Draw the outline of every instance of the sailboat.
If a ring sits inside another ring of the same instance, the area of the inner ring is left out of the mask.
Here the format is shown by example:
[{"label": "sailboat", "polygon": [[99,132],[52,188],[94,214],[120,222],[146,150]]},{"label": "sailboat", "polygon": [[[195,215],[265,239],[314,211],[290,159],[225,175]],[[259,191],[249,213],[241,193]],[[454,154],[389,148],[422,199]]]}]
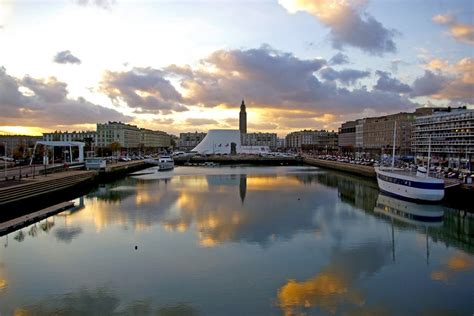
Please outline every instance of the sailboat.
[{"label": "sailboat", "polygon": [[416,172],[394,167],[395,163],[396,127],[396,122],[395,122],[393,137],[392,164],[391,167],[376,167],[375,171],[377,175],[377,181],[379,189],[384,193],[395,196],[399,198],[404,199],[422,202],[438,202],[443,199],[445,191],[444,180],[439,178],[431,177],[429,174],[430,156],[431,148],[431,137],[429,138],[428,161],[428,168],[419,167]]}]

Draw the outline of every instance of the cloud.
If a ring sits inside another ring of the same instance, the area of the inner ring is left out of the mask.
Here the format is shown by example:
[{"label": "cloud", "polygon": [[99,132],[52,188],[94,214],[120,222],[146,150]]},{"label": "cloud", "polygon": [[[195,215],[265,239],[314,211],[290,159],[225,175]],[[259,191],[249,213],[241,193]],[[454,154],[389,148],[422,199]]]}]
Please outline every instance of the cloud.
[{"label": "cloud", "polygon": [[393,39],[399,32],[385,27],[371,15],[365,11],[365,1],[354,1],[342,0],[338,1],[328,0],[279,0],[279,3],[291,13],[299,11],[305,11],[317,18],[319,21],[330,29],[330,37],[333,47],[337,49],[342,49],[346,46],[350,46],[358,48],[370,54],[377,55],[396,52],[396,45]]},{"label": "cloud", "polygon": [[65,126],[89,124],[111,120],[129,121],[130,118],[114,110],[103,107],[92,103],[81,97],[74,99],[68,97],[67,84],[59,81],[54,76],[47,79],[35,78],[27,76],[21,79],[12,76],[7,73],[5,68],[0,68],[0,111],[2,114],[0,120],[0,125],[10,125],[14,122],[15,125],[31,126],[37,126],[47,128],[54,128],[60,126]]},{"label": "cloud", "polygon": [[422,77],[416,79],[412,86],[413,91],[411,94],[412,97],[421,96],[429,96],[438,99],[444,99],[456,102],[462,102],[470,104],[474,104],[474,58],[469,57],[461,59],[457,63],[451,64],[447,61],[435,58],[426,64],[427,69]]},{"label": "cloud", "polygon": [[[373,109],[379,112],[384,111],[392,111],[412,109],[416,106],[406,98],[391,92],[375,90],[371,91],[364,86],[356,89],[340,88],[332,81],[320,81],[315,74],[328,63],[322,59],[300,59],[291,54],[275,50],[267,46],[263,46],[259,48],[243,50],[219,50],[202,60],[199,67],[179,66],[167,67],[165,71],[168,76],[173,76],[185,91],[184,103],[208,107],[225,106],[233,106],[243,98],[247,101],[249,109],[279,109],[305,111],[309,113],[315,118],[328,113],[334,115],[341,114],[360,113],[365,109]],[[342,71],[338,77],[348,83],[356,77],[366,76],[366,72],[352,71],[346,72]]]},{"label": "cloud", "polygon": [[116,2],[115,0],[75,0],[75,1],[78,5],[85,6],[96,6],[103,9],[111,9],[112,7]]},{"label": "cloud", "polygon": [[379,77],[375,86],[374,85],[374,89],[378,90],[391,92],[398,93],[407,93],[412,91],[412,90],[408,84],[403,83],[397,79],[396,78],[392,78],[390,73],[382,71],[376,71],[376,75]]},{"label": "cloud", "polygon": [[469,44],[474,44],[474,25],[472,24],[460,23],[454,16],[450,14],[446,14],[442,15],[441,14],[433,17],[433,21],[438,24],[445,25],[449,28],[449,33],[452,37],[458,41]]},{"label": "cloud", "polygon": [[65,50],[57,53],[54,58],[54,62],[61,64],[81,64],[81,60],[72,54],[69,50]]},{"label": "cloud", "polygon": [[426,70],[423,76],[418,78],[413,82],[412,87],[413,91],[410,95],[413,97],[422,96],[427,96],[434,95],[441,91],[449,79],[442,75],[433,73],[432,71]]},{"label": "cloud", "polygon": [[397,73],[400,66],[404,66],[409,65],[408,63],[402,60],[397,58],[398,59],[394,59],[389,63],[391,64],[391,68],[392,72]]},{"label": "cloud", "polygon": [[186,107],[182,105],[183,99],[181,95],[175,88],[170,81],[164,78],[165,72],[149,67],[145,68],[134,68],[131,70],[123,72],[106,71],[102,79],[100,87],[100,91],[107,95],[115,104],[123,102],[138,113],[151,113],[168,114],[174,112],[188,111]]},{"label": "cloud", "polygon": [[338,65],[345,64],[349,63],[349,59],[348,56],[340,52],[337,53],[337,54],[332,57],[329,61],[329,64],[334,65]]},{"label": "cloud", "polygon": [[217,125],[218,123],[217,121],[213,119],[197,118],[190,118],[186,119],[186,124],[193,126],[210,125]]},{"label": "cloud", "polygon": [[331,81],[337,80],[346,85],[353,84],[358,80],[366,77],[370,76],[370,71],[363,71],[352,69],[346,69],[339,71],[334,70],[333,68],[328,67],[323,69],[319,73],[323,79]]}]

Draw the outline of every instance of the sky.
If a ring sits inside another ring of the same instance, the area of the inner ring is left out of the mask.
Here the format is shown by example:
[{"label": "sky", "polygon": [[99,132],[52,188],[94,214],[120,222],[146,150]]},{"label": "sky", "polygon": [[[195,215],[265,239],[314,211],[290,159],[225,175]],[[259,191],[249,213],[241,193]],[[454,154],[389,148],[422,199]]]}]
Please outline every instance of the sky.
[{"label": "sky", "polygon": [[413,110],[423,106],[466,106],[474,109],[474,2],[457,0],[206,0],[167,1],[153,0],[130,1],[118,0],[0,0],[0,134],[37,134],[56,130],[94,130],[96,122],[119,121],[174,134],[190,131],[206,131],[213,128],[237,129],[240,103],[243,98],[247,106],[248,132],[275,132],[281,137],[292,131],[304,129],[337,130],[344,121]]}]

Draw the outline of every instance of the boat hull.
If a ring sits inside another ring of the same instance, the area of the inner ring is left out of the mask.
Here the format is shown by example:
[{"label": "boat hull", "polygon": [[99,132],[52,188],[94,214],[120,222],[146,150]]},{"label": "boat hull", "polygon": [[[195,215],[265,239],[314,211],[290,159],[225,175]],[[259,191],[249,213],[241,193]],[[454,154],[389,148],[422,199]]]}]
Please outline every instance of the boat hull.
[{"label": "boat hull", "polygon": [[377,182],[380,190],[386,194],[400,198],[414,201],[425,202],[438,202],[442,200],[444,196],[444,181],[441,179],[427,177],[425,178],[408,175],[403,175],[388,171],[384,171],[378,168],[375,169],[377,176]]},{"label": "boat hull", "polygon": [[159,167],[158,171],[163,171],[172,170],[174,167],[174,162],[160,162],[159,164],[158,162],[158,167]]}]

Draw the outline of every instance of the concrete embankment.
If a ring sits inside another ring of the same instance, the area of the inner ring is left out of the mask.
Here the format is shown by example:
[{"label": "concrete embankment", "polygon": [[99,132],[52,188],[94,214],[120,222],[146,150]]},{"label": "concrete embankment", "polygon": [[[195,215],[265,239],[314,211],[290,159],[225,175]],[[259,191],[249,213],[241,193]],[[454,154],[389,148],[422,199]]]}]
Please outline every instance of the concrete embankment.
[{"label": "concrete embankment", "polygon": [[[129,162],[121,162],[109,165],[108,164],[106,169],[99,172],[95,171],[75,170],[53,173],[46,176],[42,175],[20,181],[11,181],[3,182],[0,188],[0,222],[5,219],[12,216],[28,213],[32,209],[36,209],[77,197],[78,195],[87,193],[97,181],[105,181],[123,176],[128,173],[147,167],[146,163],[142,161],[131,161]],[[8,210],[16,210],[15,214],[11,214]]]},{"label": "concrete embankment", "polygon": [[357,175],[371,178],[376,179],[376,174],[374,168],[371,166],[367,166],[352,164],[341,162],[311,158],[304,158],[304,163],[314,166],[330,169],[342,171]]},{"label": "concrete embankment", "polygon": [[[75,189],[79,187],[93,182],[97,174],[95,171],[82,171],[76,170],[52,174],[45,176],[39,176],[22,181],[22,183],[0,188],[0,209],[6,210],[7,206],[11,208],[18,206],[24,207],[27,202],[33,203],[40,199],[48,199],[67,190]],[[1,217],[6,214],[0,214]]]},{"label": "concrete embankment", "polygon": [[74,202],[64,202],[59,204],[45,208],[27,215],[22,216],[0,223],[0,236],[4,235],[8,233],[22,228],[39,221],[45,218],[63,211],[70,208],[74,206]]}]

